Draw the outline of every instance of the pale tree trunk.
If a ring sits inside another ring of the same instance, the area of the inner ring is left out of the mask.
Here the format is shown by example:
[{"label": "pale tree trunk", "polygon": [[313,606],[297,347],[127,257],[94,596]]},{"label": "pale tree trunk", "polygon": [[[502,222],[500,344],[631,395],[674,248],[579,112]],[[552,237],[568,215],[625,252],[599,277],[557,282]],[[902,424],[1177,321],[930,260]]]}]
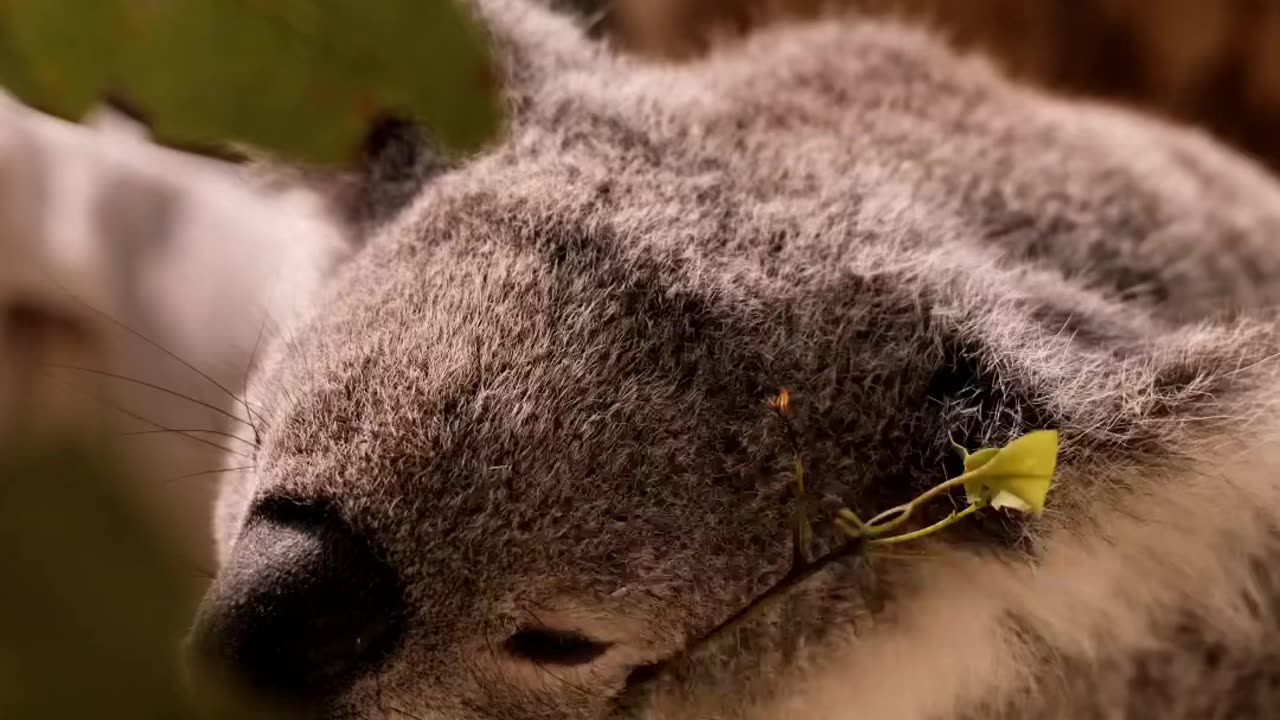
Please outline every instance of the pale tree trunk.
[{"label": "pale tree trunk", "polygon": [[[190,561],[194,587],[211,567],[208,533],[210,497],[219,475],[185,476],[249,462],[244,456],[220,452],[210,442],[251,456],[254,429],[221,414],[248,417],[240,398],[255,346],[284,330],[346,245],[311,195],[258,188],[238,166],[157,147],[126,123],[107,115],[94,125],[74,125],[34,112],[0,95],[0,427],[9,438],[36,427],[94,427],[128,463],[128,491],[158,532]],[[192,436],[162,431],[214,430]]]}]

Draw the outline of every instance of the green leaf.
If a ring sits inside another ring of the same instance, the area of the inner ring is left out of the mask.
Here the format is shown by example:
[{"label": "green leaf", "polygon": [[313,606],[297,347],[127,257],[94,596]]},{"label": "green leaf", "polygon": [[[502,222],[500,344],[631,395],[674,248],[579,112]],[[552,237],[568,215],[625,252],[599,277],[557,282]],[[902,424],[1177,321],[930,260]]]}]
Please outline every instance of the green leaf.
[{"label": "green leaf", "polygon": [[[960,455],[963,461],[965,473],[973,472],[986,463],[1000,451],[996,448],[984,448],[971,453],[963,447],[952,441],[952,446]],[[982,489],[976,485],[972,487],[965,485],[967,501],[971,504],[978,504],[987,502],[978,492]]]},{"label": "green leaf", "polygon": [[[974,471],[983,466],[1000,452],[998,448],[984,448],[971,453],[964,453],[964,469],[966,473]],[[986,499],[975,492],[981,488],[975,487],[971,489],[970,484],[965,484],[966,494],[968,503],[985,503]]]},{"label": "green leaf", "polygon": [[965,472],[972,472],[983,466],[998,454],[1000,450],[996,448],[983,448],[970,454],[966,453],[964,460],[964,466]]},{"label": "green leaf", "polygon": [[995,508],[1007,508],[1037,515],[1042,512],[1056,466],[1059,443],[1057,431],[1038,431],[1020,437],[1002,448],[988,448],[964,454],[966,477],[964,484],[969,503],[988,505]]},{"label": "green leaf", "polygon": [[93,718],[97,720],[179,719],[248,720],[289,718],[265,707],[248,709],[231,694],[202,699],[198,709],[183,688],[179,649],[193,606],[192,580],[197,570],[186,566],[134,513],[135,507],[120,490],[123,469],[103,447],[79,437],[23,436],[21,441],[0,443],[0,507],[14,509],[0,525],[0,573],[7,589],[0,596],[0,718]]},{"label": "green leaf", "polygon": [[489,60],[482,33],[452,0],[276,0],[0,0],[0,82],[29,104],[76,121],[99,99],[121,99],[148,121],[159,140],[196,147],[248,145],[287,159],[318,164],[350,162],[373,121],[388,114],[411,118],[427,126],[446,149],[464,153],[481,147],[497,130],[501,121],[497,94],[489,81]]},{"label": "green leaf", "polygon": [[104,94],[111,83],[112,51],[109,40],[116,13],[110,2],[83,2],[79,0],[0,0],[0,83],[22,98],[51,113],[79,119]]}]

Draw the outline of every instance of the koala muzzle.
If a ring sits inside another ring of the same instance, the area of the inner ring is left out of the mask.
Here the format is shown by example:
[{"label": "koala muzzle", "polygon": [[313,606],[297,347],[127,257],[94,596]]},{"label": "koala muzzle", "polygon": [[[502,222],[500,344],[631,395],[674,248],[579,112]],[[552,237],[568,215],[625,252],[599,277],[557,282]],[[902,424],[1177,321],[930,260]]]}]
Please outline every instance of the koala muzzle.
[{"label": "koala muzzle", "polygon": [[340,695],[373,670],[395,649],[405,631],[405,603],[399,579],[366,543],[329,508],[280,500],[261,504],[254,510],[213,586],[204,598],[188,643],[197,687],[202,676],[218,678],[268,698],[302,708],[324,704]]}]

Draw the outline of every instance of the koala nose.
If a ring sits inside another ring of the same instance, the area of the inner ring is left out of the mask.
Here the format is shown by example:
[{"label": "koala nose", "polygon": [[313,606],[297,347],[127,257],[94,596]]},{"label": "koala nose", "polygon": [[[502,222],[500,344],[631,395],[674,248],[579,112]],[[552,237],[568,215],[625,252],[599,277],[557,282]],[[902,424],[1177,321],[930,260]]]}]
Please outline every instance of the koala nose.
[{"label": "koala nose", "polygon": [[250,516],[225,565],[203,601],[188,642],[196,680],[206,671],[266,698],[303,708],[325,704],[376,668],[396,647],[404,631],[405,605],[399,579],[351,529],[326,508],[282,502],[259,506]]}]

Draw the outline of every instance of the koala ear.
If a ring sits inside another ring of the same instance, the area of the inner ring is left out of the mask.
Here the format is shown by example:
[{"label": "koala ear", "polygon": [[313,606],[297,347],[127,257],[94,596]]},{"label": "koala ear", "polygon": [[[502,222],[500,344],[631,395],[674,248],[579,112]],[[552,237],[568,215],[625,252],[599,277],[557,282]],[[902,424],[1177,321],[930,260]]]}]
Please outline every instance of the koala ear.
[{"label": "koala ear", "polygon": [[[601,62],[606,54],[600,44],[589,39],[580,18],[562,10],[556,0],[463,0],[472,10],[478,20],[488,31],[491,36],[504,83],[508,91],[519,99],[531,95],[535,96],[558,76],[568,71]],[[575,3],[580,10],[597,3],[579,1]]]}]

